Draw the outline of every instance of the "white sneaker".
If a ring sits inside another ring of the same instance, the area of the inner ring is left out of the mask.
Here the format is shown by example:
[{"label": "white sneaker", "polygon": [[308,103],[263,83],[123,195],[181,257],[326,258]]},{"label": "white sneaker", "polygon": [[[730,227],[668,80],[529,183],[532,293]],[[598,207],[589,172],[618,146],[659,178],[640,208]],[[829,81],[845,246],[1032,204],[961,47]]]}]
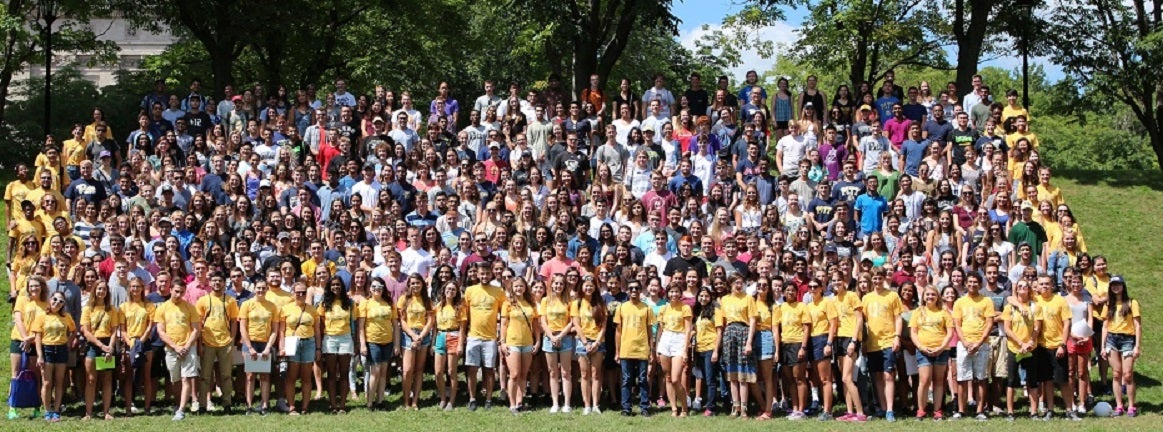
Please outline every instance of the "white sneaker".
[{"label": "white sneaker", "polygon": [[602,414],[598,407],[597,408],[596,406],[592,408],[591,412],[596,415],[600,415]]},{"label": "white sneaker", "polygon": [[139,409],[135,406],[131,404],[130,410],[131,414],[138,414],[142,411]]},{"label": "white sneaker", "polygon": [[696,397],[690,404],[690,405],[692,409],[697,411],[702,409],[702,405],[703,399],[700,397]]},{"label": "white sneaker", "polygon": [[196,413],[200,411],[200,404],[199,402],[195,400],[196,401],[191,401],[190,406],[190,411]]},{"label": "white sneaker", "polygon": [[584,416],[588,416],[591,412],[591,408],[587,407],[585,407],[582,414]]},{"label": "white sneaker", "polygon": [[560,410],[558,406],[555,405],[550,408],[549,413],[554,414],[559,412]]},{"label": "white sneaker", "polygon": [[566,405],[562,407],[560,412],[563,413],[569,413],[572,411],[570,406],[568,405]]},{"label": "white sneaker", "polygon": [[208,401],[206,405],[206,411],[209,412],[214,412],[215,410],[215,405],[211,402],[213,401]]}]

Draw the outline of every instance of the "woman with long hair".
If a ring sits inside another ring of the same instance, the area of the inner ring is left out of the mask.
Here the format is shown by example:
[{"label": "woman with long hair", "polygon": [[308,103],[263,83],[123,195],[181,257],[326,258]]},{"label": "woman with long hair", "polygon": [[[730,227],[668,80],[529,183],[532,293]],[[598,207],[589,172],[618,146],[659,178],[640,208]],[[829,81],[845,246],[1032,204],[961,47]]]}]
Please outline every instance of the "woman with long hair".
[{"label": "woman with long hair", "polygon": [[730,387],[733,406],[731,417],[747,417],[748,387],[757,380],[752,350],[754,333],[755,333],[756,309],[755,300],[744,291],[744,279],[738,274],[729,276],[730,292],[719,299],[719,305],[726,326],[722,340],[723,358],[724,367]]},{"label": "woman with long hair", "polygon": [[791,400],[789,420],[801,420],[807,417],[804,413],[807,404],[808,390],[806,363],[810,357],[808,356],[809,342],[808,336],[811,332],[813,325],[812,317],[806,304],[799,302],[796,284],[788,282],[784,287],[784,302],[778,305],[773,312],[773,331],[776,335],[776,341],[779,346],[779,359],[783,372],[783,382],[784,394]]},{"label": "woman with long hair", "polygon": [[1090,360],[1094,349],[1093,334],[1087,337],[1083,337],[1073,329],[1089,330],[1094,328],[1094,308],[1090,298],[1085,294],[1081,273],[1074,267],[1069,267],[1062,273],[1062,281],[1068,294],[1064,297],[1072,315],[1070,331],[1066,338],[1066,344],[1068,359],[1068,376],[1077,394],[1077,400],[1068,402],[1068,408],[1080,413],[1086,413],[1087,398],[1090,394]]},{"label": "woman with long hair", "polygon": [[[274,347],[277,343],[276,324],[279,316],[278,306],[267,298],[267,292],[272,288],[263,283],[253,285],[254,296],[242,303],[238,315],[243,356],[251,361],[264,361],[272,364]],[[246,393],[247,413],[266,415],[270,397],[270,372],[247,372],[245,388]],[[259,384],[261,403],[256,407],[254,403],[254,387],[256,379]],[[130,317],[126,314],[127,323]]]},{"label": "woman with long hair", "polygon": [[111,361],[116,351],[122,327],[122,319],[119,310],[112,306],[109,286],[103,281],[99,281],[87,306],[82,310],[81,321],[81,331],[89,345],[85,361],[87,381],[85,388],[85,420],[90,419],[93,413],[92,409],[98,384],[101,388],[104,417],[107,421],[113,419],[111,408],[113,394],[112,387],[112,370],[97,370],[97,357],[102,356]]},{"label": "woman with long hair", "polygon": [[839,326],[836,333],[833,354],[837,354],[847,413],[837,419],[841,421],[862,422],[867,421],[859,389],[856,384],[856,362],[861,351],[861,342],[864,331],[864,312],[860,297],[860,292],[867,292],[871,283],[870,275],[866,273],[860,275],[857,281],[857,292],[848,290],[847,276],[835,272],[834,281],[839,275],[839,281],[832,284],[832,288],[835,294],[835,304],[839,318]]},{"label": "woman with long hair", "polygon": [[66,375],[69,352],[68,346],[74,342],[77,326],[66,309],[64,292],[55,292],[50,297],[47,310],[31,321],[30,331],[34,336],[36,357],[42,376],[42,383],[40,397],[45,409],[45,419],[51,422],[59,422],[66,382]]},{"label": "woman with long hair", "polygon": [[839,317],[834,299],[824,296],[824,281],[816,279],[810,279],[807,284],[811,294],[811,301],[808,305],[808,310],[812,323],[809,340],[811,345],[809,353],[811,363],[808,369],[810,381],[822,394],[820,398],[823,410],[817,418],[822,421],[832,420],[833,396],[831,359],[833,355],[833,347],[839,324]]},{"label": "woman with long hair", "polygon": [[468,305],[463,301],[458,283],[454,279],[442,283],[438,302],[434,305],[437,334],[434,342],[435,360],[434,368],[437,392],[440,399],[439,407],[446,411],[450,411],[454,408],[458,385],[457,374],[458,359],[463,349],[462,335],[467,335]]},{"label": "woman with long hair", "polygon": [[1138,414],[1135,405],[1136,389],[1134,381],[1134,363],[1141,354],[1142,327],[1139,303],[1130,296],[1124,280],[1121,276],[1112,276],[1109,283],[1109,300],[1099,313],[1106,322],[1103,331],[1102,338],[1106,341],[1104,353],[1107,358],[1113,372],[1113,390],[1116,406],[1113,416],[1123,415],[1125,403],[1127,417],[1134,417]]},{"label": "woman with long hair", "polygon": [[[304,282],[295,282],[292,289],[294,301],[282,307],[279,312],[278,325],[278,333],[281,337],[281,356],[288,358],[284,386],[285,397],[289,406],[288,415],[295,416],[307,413],[312,391],[313,379],[313,366],[322,349],[322,323],[319,323],[318,308],[312,306],[307,300],[308,290]],[[301,405],[297,411],[294,405],[295,385],[297,381],[301,383]],[[276,287],[268,287],[268,291],[273,291]]]},{"label": "woman with long hair", "polygon": [[[22,354],[27,354],[30,363],[36,363],[35,336],[31,330],[32,322],[47,311],[49,306],[48,301],[47,284],[44,278],[40,276],[30,275],[25,280],[25,288],[17,296],[13,311],[13,326],[10,334],[11,338],[10,351],[11,378],[15,381],[20,371],[20,365]],[[8,418],[12,420],[19,417],[16,409],[9,407]],[[37,378],[41,378],[39,368],[30,366]]]},{"label": "woman with long hair", "polygon": [[[697,410],[700,406],[704,409],[703,416],[708,417],[713,416],[717,408],[716,403],[719,392],[719,348],[721,343],[723,326],[723,316],[719,313],[715,301],[716,295],[710,288],[704,287],[697,293],[697,302],[692,312],[695,323],[690,336],[693,341],[694,354],[698,358],[693,371],[695,379],[695,396],[693,405]],[[703,393],[702,386],[705,382],[707,386],[706,399],[702,397]]]},{"label": "woman with long hair", "polygon": [[532,300],[528,282],[521,278],[517,278],[512,281],[509,295],[501,310],[501,333],[503,337],[501,350],[506,356],[506,361],[509,378],[507,389],[510,405],[510,412],[516,415],[520,413],[525,393],[525,389],[531,358],[538,348],[535,342],[540,339],[541,329],[533,324],[539,316],[535,304]]},{"label": "woman with long hair", "polygon": [[[119,359],[120,365],[121,385],[126,413],[132,413],[136,376],[140,374],[144,392],[144,413],[150,413],[156,393],[154,388],[155,382],[152,378],[152,361],[154,352],[151,346],[155,325],[152,318],[156,308],[155,304],[146,300],[146,284],[139,278],[133,278],[129,280],[128,293],[128,300],[119,307],[125,329],[122,333],[122,342],[126,348]],[[140,360],[133,357],[132,352],[139,352]]]},{"label": "woman with long hair", "polygon": [[594,277],[582,280],[580,294],[570,305],[570,315],[573,327],[577,329],[574,353],[579,363],[581,392],[584,406],[583,415],[600,414],[598,407],[602,390],[603,360],[605,352],[604,337],[608,314],[605,302]]},{"label": "woman with long hair", "polygon": [[384,397],[389,378],[388,373],[391,360],[400,353],[400,346],[393,348],[393,342],[400,341],[400,328],[396,325],[397,314],[385,281],[381,278],[375,276],[370,283],[370,297],[359,304],[357,323],[360,350],[366,349],[368,371],[367,378],[366,406],[370,410],[383,409],[385,404]]},{"label": "woman with long hair", "polygon": [[935,287],[929,286],[922,291],[923,305],[915,310],[910,323],[911,338],[916,345],[916,356],[919,375],[919,390],[915,393],[918,419],[923,419],[926,415],[929,391],[932,390],[933,404],[933,420],[940,420],[944,418],[943,410],[945,397],[945,377],[950,355],[949,350],[950,343],[955,335],[951,314],[943,307],[940,295]]},{"label": "woman with long hair", "polygon": [[692,328],[692,309],[682,301],[682,283],[672,283],[667,292],[669,300],[660,310],[657,315],[661,333],[657,341],[656,351],[659,356],[665,383],[667,399],[671,402],[672,415],[676,417],[687,417],[689,410],[686,383],[686,373],[688,361],[688,343]]},{"label": "woman with long hair", "polygon": [[[549,373],[550,395],[552,402],[550,413],[562,412],[567,413],[571,411],[572,384],[572,361],[575,350],[574,325],[570,313],[570,292],[566,290],[565,277],[558,273],[551,279],[548,292],[541,300],[539,306],[540,324],[543,336],[541,343]],[[565,403],[559,406],[559,392]]]},{"label": "woman with long hair", "polygon": [[319,325],[322,329],[322,344],[321,348],[323,371],[326,375],[323,382],[327,390],[329,403],[332,414],[342,414],[346,412],[345,407],[349,392],[347,376],[351,357],[354,352],[354,345],[351,333],[351,321],[355,313],[355,304],[349,297],[346,285],[339,276],[331,276],[321,303],[316,307]]},{"label": "woman with long hair", "polygon": [[407,278],[405,294],[395,301],[402,335],[401,346],[403,353],[402,365],[403,375],[402,406],[414,410],[418,410],[418,402],[428,347],[431,345],[435,319],[431,302],[423,277],[417,274],[412,274]]},{"label": "woman with long hair", "polygon": [[[1042,317],[1041,308],[1033,301],[1031,282],[1023,279],[1016,282],[1013,292],[1013,299],[1018,305],[1006,303],[1000,317],[1003,322],[1009,367],[1006,394],[1006,410],[1008,419],[1014,419],[1014,406],[1015,390],[1024,386],[1029,398],[1030,418],[1036,418],[1038,410],[1036,401],[1040,400],[1040,385],[1043,379],[1045,368],[1034,364],[1037,360],[1034,350],[1038,347],[1038,335],[1041,331]],[[1019,374],[1019,368],[1027,371],[1025,378]]]}]

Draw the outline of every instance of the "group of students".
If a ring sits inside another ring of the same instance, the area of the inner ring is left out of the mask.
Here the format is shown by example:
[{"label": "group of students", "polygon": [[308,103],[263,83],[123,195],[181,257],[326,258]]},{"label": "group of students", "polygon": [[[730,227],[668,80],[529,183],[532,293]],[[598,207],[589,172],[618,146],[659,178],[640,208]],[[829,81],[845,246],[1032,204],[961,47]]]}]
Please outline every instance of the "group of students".
[{"label": "group of students", "polygon": [[[841,85],[826,116],[824,95],[810,78],[797,102],[783,79],[770,99],[752,72],[736,97],[724,76],[710,93],[693,74],[690,88],[676,98],[659,75],[639,98],[624,79],[617,94],[606,95],[597,79],[574,100],[556,88],[525,93],[513,82],[506,100],[487,82],[464,127],[445,83],[424,118],[404,92],[397,110],[393,91],[354,97],[341,79],[322,103],[313,88],[266,96],[256,87],[215,104],[194,82],[188,96],[167,95],[163,84],[144,99],[137,129],[119,144],[100,110],[59,147],[51,136],[33,166],[17,165],[17,180],[8,185],[12,375],[29,368],[39,379],[44,420],[60,421],[68,392],[83,405],[81,418],[112,418],[115,398],[127,414],[153,412],[159,391],[174,408],[174,421],[198,411],[305,414],[323,404],[331,414],[344,414],[355,402],[378,411],[397,393],[401,410],[419,409],[431,377],[439,410],[491,408],[498,390],[514,415],[541,404],[551,413],[601,414],[605,408],[645,416],[668,407],[674,417],[723,414],[767,420],[783,411],[789,420],[894,421],[905,411],[919,419],[1014,417],[1025,408],[1031,417],[1079,419],[1108,388],[1118,415],[1136,416],[1134,363],[1141,353],[1141,313],[1123,278],[1109,274],[1105,257],[1088,255],[1080,226],[1041,161],[1024,107],[993,103],[979,76],[961,101],[953,83],[936,99],[925,82],[907,92],[889,79],[875,97],[866,84],[854,95]],[[1100,388],[1091,388],[1091,361],[1100,365]]]}]

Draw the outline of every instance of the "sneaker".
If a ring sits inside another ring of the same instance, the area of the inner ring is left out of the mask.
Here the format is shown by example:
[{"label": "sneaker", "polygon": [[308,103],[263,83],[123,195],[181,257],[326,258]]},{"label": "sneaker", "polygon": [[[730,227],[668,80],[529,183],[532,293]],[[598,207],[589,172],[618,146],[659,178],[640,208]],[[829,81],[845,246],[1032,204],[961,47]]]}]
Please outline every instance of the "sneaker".
[{"label": "sneaker", "polygon": [[1072,410],[1068,411],[1067,410],[1066,416],[1069,420],[1074,421],[1080,421],[1082,420],[1078,413]]},{"label": "sneaker", "polygon": [[1015,421],[1015,418],[1013,414],[1011,413],[1007,413],[1005,416],[1006,421],[1011,423]]},{"label": "sneaker", "polygon": [[649,410],[649,409],[644,408],[640,410],[640,415],[643,417],[650,417],[653,415],[652,414]]},{"label": "sneaker", "polygon": [[702,405],[703,399],[700,397],[696,397],[691,403],[691,408],[696,411],[702,409]]},{"label": "sneaker", "polygon": [[519,408],[515,407],[512,407],[508,410],[514,415],[520,415],[520,411]]},{"label": "sneaker", "polygon": [[19,415],[18,411],[14,408],[10,407],[7,414],[7,419],[12,420],[16,420],[19,416]]},{"label": "sneaker", "polygon": [[486,400],[483,406],[483,409],[488,410],[490,410],[493,406],[492,400],[491,398],[487,400]]},{"label": "sneaker", "polygon": [[1113,412],[1111,416],[1114,417],[1118,417],[1123,415],[1124,411],[1122,407],[1117,407]]},{"label": "sneaker", "polygon": [[572,411],[570,406],[568,405],[562,406],[560,412],[563,413],[569,413]]},{"label": "sneaker", "polygon": [[1044,415],[1041,419],[1041,420],[1045,421],[1049,421],[1053,420],[1054,416],[1053,411],[1046,411]]},{"label": "sneaker", "polygon": [[957,412],[950,418],[954,420],[963,418],[964,416],[961,412]]},{"label": "sneaker", "polygon": [[50,421],[56,423],[54,422],[59,422],[61,421],[61,417],[59,412],[53,412],[52,414],[51,412],[51,417]]},{"label": "sneaker", "polygon": [[206,408],[205,406],[206,412],[214,412],[216,411],[216,407],[213,403],[212,401],[207,401]]},{"label": "sneaker", "polygon": [[633,415],[631,411],[627,410],[623,410],[622,412],[621,410],[621,415],[625,417],[629,417]]},{"label": "sneaker", "polygon": [[846,413],[843,415],[835,418],[836,421],[843,422],[848,422],[854,414],[852,413]]},{"label": "sneaker", "polygon": [[276,409],[281,412],[288,412],[289,408],[285,399],[278,399],[276,403]]},{"label": "sneaker", "polygon": [[867,422],[868,418],[866,415],[857,414],[853,414],[853,415],[849,421],[852,422],[862,423]]},{"label": "sneaker", "polygon": [[712,417],[714,414],[712,410],[708,409],[706,409],[705,411],[704,409],[703,416],[706,417]]},{"label": "sneaker", "polygon": [[587,416],[591,413],[591,409],[589,407],[585,407],[582,413],[583,416]]},{"label": "sneaker", "polygon": [[141,411],[136,406],[132,405],[130,407],[130,413],[135,415],[140,413]]},{"label": "sneaker", "polygon": [[893,411],[888,411],[885,413],[885,417],[886,421],[890,422],[894,422],[896,421],[895,414]]},{"label": "sneaker", "polygon": [[657,401],[657,406],[660,408],[666,408],[667,405],[666,400],[660,397]]},{"label": "sneaker", "polygon": [[793,421],[798,421],[802,420],[806,417],[804,413],[801,411],[795,411],[787,417],[788,420]]},{"label": "sneaker", "polygon": [[826,412],[821,412],[817,417],[818,422],[819,421],[830,421],[834,419],[832,415],[830,413]]},{"label": "sneaker", "polygon": [[978,413],[975,418],[978,421],[986,421],[988,420],[988,416],[983,412],[982,413]]},{"label": "sneaker", "polygon": [[602,414],[600,410],[597,406],[593,407],[592,406],[591,413],[595,415],[599,415]]},{"label": "sneaker", "polygon": [[944,419],[944,415],[942,411],[940,410],[936,410],[933,414],[933,420],[935,421],[939,421]]},{"label": "sneaker", "polygon": [[1127,417],[1132,417],[1132,418],[1137,416],[1137,409],[1133,407],[1127,409]]},{"label": "sneaker", "polygon": [[555,405],[550,408],[549,413],[554,414],[559,412],[560,410],[560,408],[556,405]]},{"label": "sneaker", "polygon": [[192,401],[190,405],[190,411],[191,413],[195,413],[199,412],[201,407],[198,401]]},{"label": "sneaker", "polygon": [[176,411],[172,419],[172,421],[179,421],[184,420],[186,416],[184,412],[180,410]]},{"label": "sneaker", "polygon": [[257,411],[260,416],[265,417],[268,415],[268,412],[266,408],[264,407],[265,408],[261,408]]}]

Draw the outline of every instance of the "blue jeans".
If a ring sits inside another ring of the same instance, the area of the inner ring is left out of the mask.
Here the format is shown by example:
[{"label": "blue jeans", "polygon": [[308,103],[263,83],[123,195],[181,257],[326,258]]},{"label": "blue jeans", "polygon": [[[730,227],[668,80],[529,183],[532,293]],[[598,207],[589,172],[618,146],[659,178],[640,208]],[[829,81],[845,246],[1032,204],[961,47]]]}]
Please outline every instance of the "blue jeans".
[{"label": "blue jeans", "polygon": [[719,377],[718,368],[718,364],[712,361],[713,350],[709,351],[695,353],[698,357],[696,366],[701,373],[701,377],[705,382],[707,390],[704,394],[705,396],[703,403],[704,409],[714,412],[716,409],[716,403],[718,395]]},{"label": "blue jeans", "polygon": [[622,380],[621,395],[622,411],[632,411],[631,398],[631,387],[636,384],[639,390],[639,401],[641,409],[644,411],[648,410],[650,405],[649,395],[648,366],[648,360],[630,359],[621,359]]}]

